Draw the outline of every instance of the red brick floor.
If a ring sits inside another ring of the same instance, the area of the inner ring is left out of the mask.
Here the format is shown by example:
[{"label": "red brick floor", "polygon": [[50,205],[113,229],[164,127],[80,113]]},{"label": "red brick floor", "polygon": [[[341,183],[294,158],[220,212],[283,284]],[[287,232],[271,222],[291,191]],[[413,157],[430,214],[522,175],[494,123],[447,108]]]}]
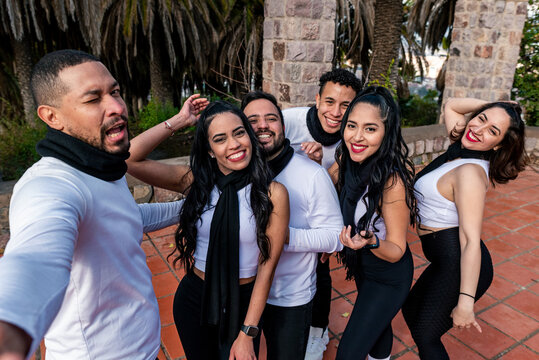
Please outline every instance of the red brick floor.
[{"label": "red brick floor", "polygon": [[[539,174],[528,169],[520,175],[517,180],[490,190],[488,194],[482,237],[490,251],[493,259],[495,274],[493,283],[487,293],[476,305],[476,314],[483,331],[481,335],[474,330],[451,330],[442,339],[452,359],[539,359]],[[183,275],[181,270],[174,271],[166,259],[173,247],[173,227],[145,235],[143,247],[147,255],[147,262],[153,274],[153,281],[160,308],[162,327],[162,349],[159,359],[185,359],[184,353],[172,319],[172,299],[178,283]],[[333,294],[329,328],[330,342],[324,356],[325,360],[334,359],[337,347],[353,307],[356,296],[354,283],[344,280],[343,268],[331,257],[331,272],[333,280]],[[400,312],[393,321],[394,340],[392,358],[405,360],[418,359],[417,350]],[[415,280],[427,265],[417,235],[409,230],[408,241],[414,256]],[[265,359],[264,348],[260,359]]]}]

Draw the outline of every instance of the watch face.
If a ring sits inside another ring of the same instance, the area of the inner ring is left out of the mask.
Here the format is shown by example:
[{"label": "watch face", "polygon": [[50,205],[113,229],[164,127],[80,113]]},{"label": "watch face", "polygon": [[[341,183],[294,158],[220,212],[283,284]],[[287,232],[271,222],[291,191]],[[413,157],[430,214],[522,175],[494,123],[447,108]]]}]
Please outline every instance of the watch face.
[{"label": "watch face", "polygon": [[257,336],[259,331],[258,327],[252,326],[247,326],[243,325],[241,330],[247,335],[251,337],[255,337]]}]

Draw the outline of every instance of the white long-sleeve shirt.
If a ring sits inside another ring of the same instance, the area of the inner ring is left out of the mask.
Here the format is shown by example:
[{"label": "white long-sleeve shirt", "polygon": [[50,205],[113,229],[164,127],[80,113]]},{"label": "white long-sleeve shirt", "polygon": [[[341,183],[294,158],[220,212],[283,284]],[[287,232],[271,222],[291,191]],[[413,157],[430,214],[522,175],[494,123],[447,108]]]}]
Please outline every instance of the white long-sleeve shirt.
[{"label": "white long-sleeve shirt", "polygon": [[342,245],[339,241],[338,236],[343,226],[343,222],[338,199],[334,186],[326,170],[306,157],[294,154],[291,160],[275,179],[287,188],[290,202],[289,243],[285,245],[276,269],[273,282],[267,302],[273,305],[287,307],[303,305],[312,300],[316,291],[316,269],[319,252],[332,252],[342,250]]},{"label": "white long-sleeve shirt", "polygon": [[0,259],[0,320],[14,324],[26,331],[33,339],[28,357],[35,351],[44,335],[48,359],[156,359],[160,344],[160,324],[158,307],[144,253],[141,247],[143,232],[152,231],[176,223],[182,202],[137,205],[129,191],[125,178],[109,182],[98,179],[75,169],[55,158],[46,157],[31,166],[15,186],[10,206],[10,237],[4,257]]},{"label": "white long-sleeve shirt", "polygon": [[[304,156],[308,156],[301,150],[301,143],[316,141],[311,135],[307,126],[307,114],[310,108],[308,107],[297,107],[283,110],[283,114],[285,129],[285,135],[290,141],[291,145],[296,152]],[[321,165],[327,170],[335,161],[335,151],[340,142],[340,141],[335,144],[327,146],[322,146],[323,154]]]}]

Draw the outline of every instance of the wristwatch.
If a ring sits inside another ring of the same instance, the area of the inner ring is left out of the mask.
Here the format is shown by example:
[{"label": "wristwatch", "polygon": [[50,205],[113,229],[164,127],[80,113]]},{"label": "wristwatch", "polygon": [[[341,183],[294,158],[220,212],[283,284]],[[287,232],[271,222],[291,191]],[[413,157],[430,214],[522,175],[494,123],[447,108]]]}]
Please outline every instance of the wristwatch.
[{"label": "wristwatch", "polygon": [[259,332],[259,328],[257,326],[247,325],[242,325],[241,327],[241,331],[242,331],[248,336],[253,338],[257,336]]}]

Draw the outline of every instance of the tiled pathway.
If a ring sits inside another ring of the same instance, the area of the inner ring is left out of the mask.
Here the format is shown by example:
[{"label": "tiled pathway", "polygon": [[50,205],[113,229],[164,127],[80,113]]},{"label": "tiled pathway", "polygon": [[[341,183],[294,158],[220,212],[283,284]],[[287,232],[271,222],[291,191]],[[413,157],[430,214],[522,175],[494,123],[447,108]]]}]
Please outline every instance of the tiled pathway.
[{"label": "tiled pathway", "polygon": [[[520,360],[539,359],[539,173],[527,169],[517,180],[488,191],[482,237],[491,253],[495,269],[494,281],[487,293],[476,305],[476,313],[484,333],[480,334],[473,330],[452,330],[442,338],[452,359],[507,359]],[[166,259],[173,247],[174,226],[145,235],[143,247],[147,255],[147,262],[153,274],[153,281],[160,308],[162,327],[162,348],[158,359],[184,359],[184,352],[173,323],[172,310],[173,297],[178,283],[184,274],[181,270],[174,271]],[[344,280],[344,269],[337,263],[335,258],[331,258],[331,271],[334,289],[330,319],[330,342],[324,356],[325,360],[334,359],[339,340],[344,330],[356,296],[355,283]],[[393,321],[394,339],[392,358],[405,360],[418,359],[416,348],[400,312]],[[427,265],[418,239],[414,232],[408,231],[408,242],[413,253],[416,279]],[[263,353],[260,359],[266,359]]]},{"label": "tiled pathway", "polygon": [[[452,359],[539,359],[539,174],[527,169],[516,181],[491,189],[488,194],[482,237],[491,253],[495,269],[494,281],[487,293],[476,305],[476,313],[483,331],[481,335],[475,330],[452,330],[442,338]],[[172,312],[173,295],[183,272],[179,270],[173,271],[165,259],[172,249],[174,227],[149,234],[142,245],[148,256],[147,261],[154,276],[153,280],[160,307],[162,324],[162,353],[160,359],[184,359],[184,354],[173,323]],[[331,339],[323,359],[334,359],[339,340],[344,330],[357,293],[353,282],[344,280],[344,270],[333,257],[330,264],[334,288],[329,327]],[[405,360],[418,359],[417,350],[400,312],[393,321],[394,339],[392,358]],[[427,265],[418,238],[414,232],[408,231],[408,241],[414,256],[415,280]]]}]

